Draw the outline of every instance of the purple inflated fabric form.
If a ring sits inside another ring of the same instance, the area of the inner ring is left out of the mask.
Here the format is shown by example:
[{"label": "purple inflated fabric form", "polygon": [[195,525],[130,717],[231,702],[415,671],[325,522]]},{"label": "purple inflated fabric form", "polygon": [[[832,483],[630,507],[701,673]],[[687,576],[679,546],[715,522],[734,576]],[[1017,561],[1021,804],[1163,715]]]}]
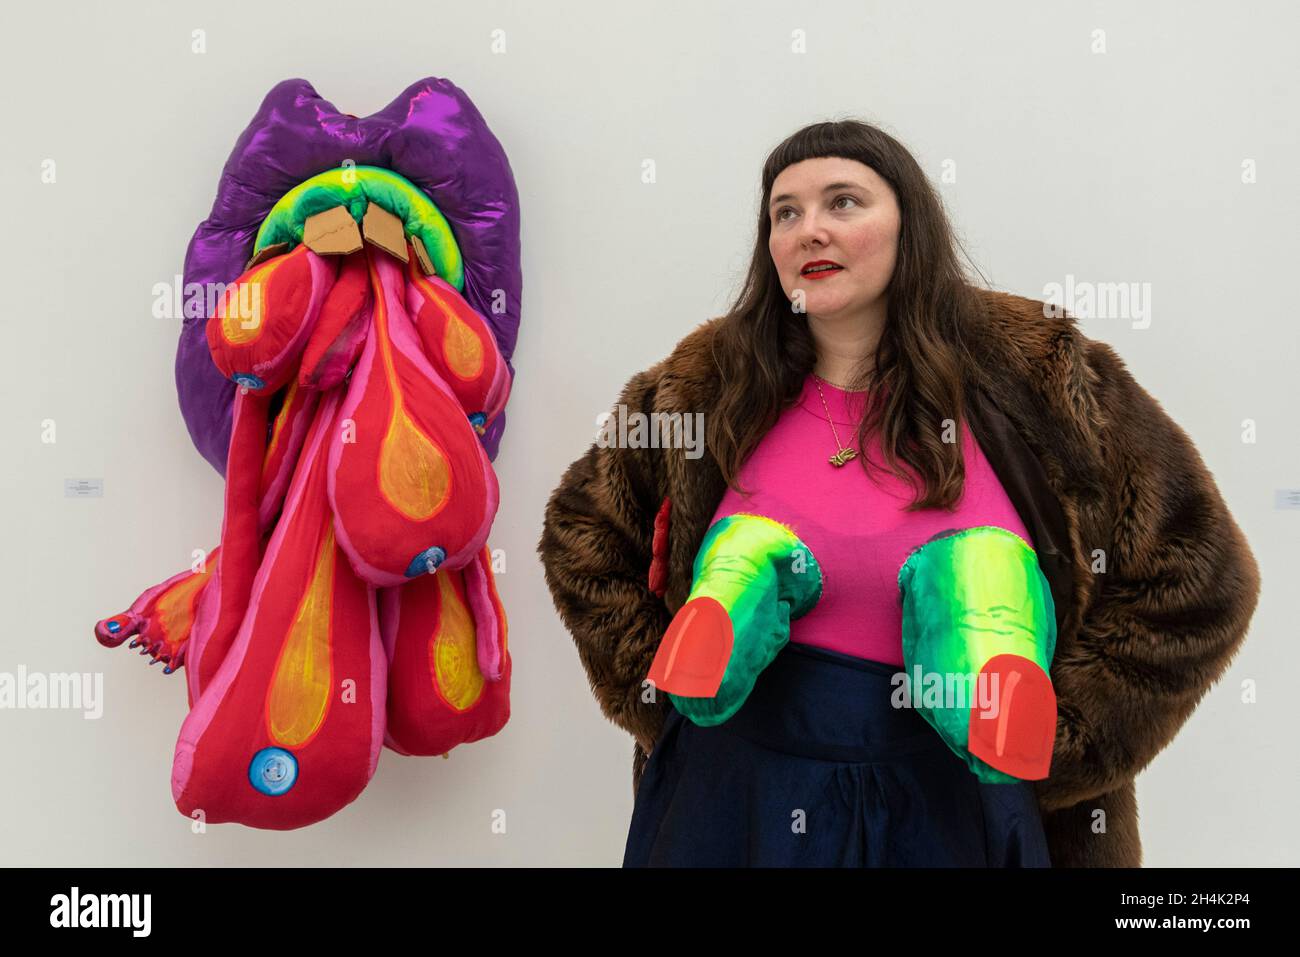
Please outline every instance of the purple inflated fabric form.
[{"label": "purple inflated fabric form", "polygon": [[[519,326],[521,286],[519,209],[516,185],[504,150],[466,94],[449,80],[429,77],[412,84],[382,110],[362,119],[339,111],[302,78],[282,81],[269,92],[225,163],[210,216],[199,226],[188,247],[184,267],[185,290],[230,283],[244,273],[259,226],[277,200],[303,180],[350,162],[390,169],[422,188],[450,223],[464,262],[464,299],[490,323],[513,380],[511,360]],[[231,431],[235,384],[221,375],[212,361],[205,333],[207,315],[184,317],[174,369],[181,411],[198,452],[224,476]],[[489,459],[495,459],[507,415],[499,414],[482,437]],[[504,313],[491,311],[497,289],[504,295]]]}]

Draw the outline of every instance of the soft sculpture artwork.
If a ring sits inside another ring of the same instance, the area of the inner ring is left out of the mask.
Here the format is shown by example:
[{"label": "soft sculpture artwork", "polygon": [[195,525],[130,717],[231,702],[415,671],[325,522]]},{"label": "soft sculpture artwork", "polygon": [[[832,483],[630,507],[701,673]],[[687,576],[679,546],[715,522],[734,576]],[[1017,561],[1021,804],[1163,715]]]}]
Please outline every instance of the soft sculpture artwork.
[{"label": "soft sculpture artwork", "polygon": [[[944,531],[911,550],[897,575],[902,608],[905,705],[914,707],[983,783],[1045,779],[1049,771],[1057,716],[1055,695],[1048,675],[1056,644],[1056,621],[1050,589],[1032,548],[1016,534],[992,525]],[[760,675],[789,640],[790,624],[816,606],[822,592],[823,568],[791,528],[763,515],[736,513],[719,520],[707,531],[694,563],[692,588],[659,646],[648,677],[684,716],[701,726],[721,724],[741,708]]]},{"label": "soft sculpture artwork", "polygon": [[[337,113],[300,79],[277,85],[228,161],[213,213],[192,241],[186,272],[204,273],[215,262],[244,261],[199,329],[186,325],[177,367],[183,407],[199,448],[226,436],[224,513],[219,544],[200,563],[145,591],[127,611],[96,623],[96,637],[109,648],[127,641],[170,674],[185,668],[189,710],[179,732],[172,768],[172,792],[178,811],[207,821],[289,830],[322,820],[354,800],[373,777],[382,746],[404,755],[445,755],[455,746],[497,734],[508,720],[511,666],[506,623],[487,540],[500,498],[493,462],[513,375],[508,359],[516,333],[518,282],[502,284],[516,299],[509,316],[470,302],[470,276],[500,277],[518,269],[518,230],[513,184],[504,155],[463,93],[445,80],[417,82],[382,113],[362,119]],[[271,183],[296,164],[302,179],[243,211],[257,222],[231,225],[230,210],[249,199],[250,182]],[[368,135],[384,143],[391,167],[355,163]],[[475,253],[497,252],[505,265],[474,262],[458,241],[462,217]],[[283,145],[278,163],[266,170],[248,163],[270,141]],[[403,174],[401,159],[422,161],[417,173],[443,184],[433,191]],[[207,367],[193,364],[196,334],[207,346]],[[334,168],[319,168],[335,135]],[[204,394],[182,375],[191,370],[208,385]],[[447,124],[471,126],[473,135],[452,136]],[[477,166],[489,171],[480,183],[464,179]],[[487,200],[496,230],[483,230]],[[228,390],[229,422],[218,420]]]}]

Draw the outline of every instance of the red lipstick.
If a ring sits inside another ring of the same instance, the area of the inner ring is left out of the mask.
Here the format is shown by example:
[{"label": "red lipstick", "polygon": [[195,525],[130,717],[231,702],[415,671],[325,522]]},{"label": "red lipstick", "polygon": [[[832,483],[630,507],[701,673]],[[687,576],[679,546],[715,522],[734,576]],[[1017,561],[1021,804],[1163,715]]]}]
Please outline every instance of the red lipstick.
[{"label": "red lipstick", "polygon": [[840,264],[827,260],[817,260],[805,263],[800,272],[801,277],[814,280],[823,279],[844,270]]}]

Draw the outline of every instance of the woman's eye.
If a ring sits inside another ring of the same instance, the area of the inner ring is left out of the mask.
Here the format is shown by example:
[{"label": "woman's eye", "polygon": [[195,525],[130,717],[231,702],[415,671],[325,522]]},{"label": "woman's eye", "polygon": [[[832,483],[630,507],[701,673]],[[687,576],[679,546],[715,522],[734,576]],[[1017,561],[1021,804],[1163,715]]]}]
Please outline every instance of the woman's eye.
[{"label": "woman's eye", "polygon": [[[841,201],[846,200],[855,205],[860,205],[856,197],[847,194],[843,194],[835,199],[832,205],[832,209],[838,209],[849,208],[839,206]],[[775,213],[775,222],[784,222],[786,219],[785,213],[789,212],[794,213],[793,208],[787,206],[782,208]]]}]

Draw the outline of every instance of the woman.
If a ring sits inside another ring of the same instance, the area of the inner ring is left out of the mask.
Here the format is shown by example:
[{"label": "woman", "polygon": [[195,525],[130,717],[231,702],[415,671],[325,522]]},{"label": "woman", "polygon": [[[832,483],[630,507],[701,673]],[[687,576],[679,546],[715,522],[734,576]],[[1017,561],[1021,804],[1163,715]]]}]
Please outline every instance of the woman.
[{"label": "woman", "polygon": [[[639,412],[705,413],[708,453],[696,459],[671,448],[594,446],[567,471],[551,498],[539,547],[549,586],[607,716],[637,737],[636,796],[625,864],[1074,866],[1140,863],[1132,777],[1169,741],[1236,651],[1255,606],[1259,576],[1252,555],[1193,446],[1109,351],[1033,301],[980,289],[965,279],[940,202],[907,149],[873,126],[849,121],[810,125],[783,142],[765,162],[757,241],[744,289],[729,313],[688,335],[669,358],[632,378],[618,403]],[[1058,644],[1051,672],[1059,709],[1050,775],[1043,781],[982,785],[915,711],[890,707],[891,676],[902,662],[896,572],[906,552],[946,529],[998,525],[1032,545],[1053,599]],[[756,512],[793,525],[828,572],[823,600],[789,626],[789,640],[734,716],[714,727],[695,726],[644,682],[665,629],[691,590],[695,555],[708,528],[736,512]]]}]

